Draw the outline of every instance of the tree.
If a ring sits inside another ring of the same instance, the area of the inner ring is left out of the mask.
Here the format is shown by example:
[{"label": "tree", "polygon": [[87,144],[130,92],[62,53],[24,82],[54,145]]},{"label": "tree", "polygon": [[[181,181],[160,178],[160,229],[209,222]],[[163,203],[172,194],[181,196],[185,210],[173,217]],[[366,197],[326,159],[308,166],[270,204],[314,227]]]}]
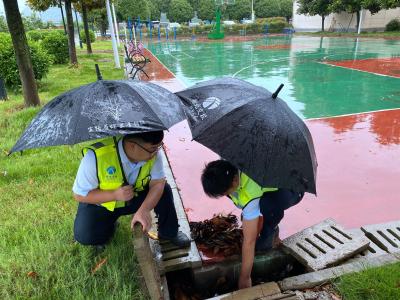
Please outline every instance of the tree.
[{"label": "tree", "polygon": [[128,0],[119,0],[116,8],[119,13],[120,13],[124,20],[127,20],[129,16],[132,19],[137,19],[138,16],[142,19],[140,20],[146,20],[150,15],[150,10],[148,2],[148,0],[134,0],[136,1]]},{"label": "tree", "polygon": [[198,6],[198,17],[203,20],[213,20],[215,16],[215,9],[216,11],[215,1],[213,0],[201,0]]},{"label": "tree", "polygon": [[287,21],[292,18],[293,14],[293,0],[281,0],[280,3],[280,16],[285,17]]},{"label": "tree", "polygon": [[160,12],[158,7],[155,2],[151,1],[149,1],[148,4],[149,5],[150,17],[151,20],[157,20],[160,16]]},{"label": "tree", "polygon": [[325,17],[331,13],[331,8],[332,0],[299,0],[299,4],[298,13],[301,14],[307,14],[312,16],[317,15],[321,16],[322,20],[322,23],[321,28],[323,32],[325,29]]},{"label": "tree", "polygon": [[38,29],[42,29],[46,26],[38,16],[35,12],[30,16],[24,17],[22,17],[25,30],[28,31]]},{"label": "tree", "polygon": [[107,28],[108,28],[108,20],[107,15],[106,8],[103,8],[99,9],[95,9],[89,12],[88,15],[88,21],[94,25],[101,33],[102,36],[105,36]]},{"label": "tree", "polygon": [[4,17],[5,16],[0,16],[0,32],[8,32],[8,29],[6,21]]},{"label": "tree", "polygon": [[275,17],[280,15],[280,0],[260,0],[256,2],[255,3],[255,12],[256,16],[261,18],[270,17]]},{"label": "tree", "polygon": [[[77,65],[78,63],[76,52],[74,37],[74,25],[73,21],[71,4],[72,0],[64,0],[67,22],[67,31],[69,47],[69,53],[70,63],[73,65]],[[34,9],[39,11],[43,11],[47,10],[51,6],[56,7],[60,4],[58,0],[27,0],[29,6]]]},{"label": "tree", "polygon": [[205,0],[188,0],[188,2],[192,8],[194,10],[192,11],[197,11],[198,13],[199,7],[201,2]]},{"label": "tree", "polygon": [[381,2],[382,8],[389,9],[400,7],[400,0],[379,0],[380,4]]},{"label": "tree", "polygon": [[[334,12],[339,13],[344,11],[348,13],[352,14],[356,13],[357,18],[356,23],[357,21],[357,28],[360,21],[360,13],[362,9],[366,9],[370,11],[372,15],[373,14],[376,13],[381,10],[382,6],[381,5],[381,1],[383,0],[333,0],[330,6],[331,11]],[[394,1],[398,1],[396,0],[391,0]]]},{"label": "tree", "polygon": [[28,46],[24,28],[18,6],[17,0],[6,0],[8,1],[3,1],[9,30],[11,35],[20,77],[22,85],[25,107],[40,105],[40,99],[39,99],[37,87],[33,71],[32,62]]},{"label": "tree", "polygon": [[76,52],[75,42],[74,33],[74,26],[72,12],[71,0],[65,0],[65,7],[67,23],[67,29],[68,37],[69,51],[70,63],[73,65],[77,65],[78,63]]},{"label": "tree", "polygon": [[[88,37],[90,36],[89,31],[88,11],[89,11],[100,8],[104,8],[105,6],[105,1],[103,0],[80,0],[80,1],[74,4],[75,9],[81,13],[84,27],[85,36]],[[87,51],[88,54],[92,54],[91,42],[90,39],[86,39],[86,43]]]},{"label": "tree", "polygon": [[230,16],[228,17],[231,19],[237,20],[241,20],[245,18],[250,18],[251,16],[251,0],[236,0],[234,5],[228,5],[226,8],[226,14]]},{"label": "tree", "polygon": [[185,0],[171,0],[168,13],[168,17],[171,21],[178,22],[180,23],[189,21],[192,18],[193,14],[193,10],[189,3]]},{"label": "tree", "polygon": [[157,7],[160,12],[167,13],[169,12],[169,8],[170,6],[171,0],[152,0],[152,1]]}]

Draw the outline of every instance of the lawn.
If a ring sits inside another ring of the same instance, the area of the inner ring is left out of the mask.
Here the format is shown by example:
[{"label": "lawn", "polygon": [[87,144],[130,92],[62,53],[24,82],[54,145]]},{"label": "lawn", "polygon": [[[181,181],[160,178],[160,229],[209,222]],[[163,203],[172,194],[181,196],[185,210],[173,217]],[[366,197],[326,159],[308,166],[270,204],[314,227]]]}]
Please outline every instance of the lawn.
[{"label": "lawn", "polygon": [[[129,226],[129,216],[122,219],[116,235],[104,252],[98,253],[89,247],[83,247],[73,240],[73,222],[77,204],[72,197],[71,188],[81,156],[80,151],[82,145],[53,147],[27,151],[22,154],[6,155],[30,121],[40,108],[23,109],[23,95],[9,91],[9,101],[0,101],[0,202],[2,206],[0,214],[0,299],[145,299],[139,287],[138,271]],[[99,64],[104,79],[123,79],[123,69],[115,69],[110,41],[96,41],[93,45],[95,53],[89,56],[82,50],[78,50],[79,68],[71,68],[67,65],[57,65],[52,67],[47,77],[39,85],[40,98],[43,105],[57,95],[70,89],[96,80],[95,63]],[[93,271],[99,262],[105,262],[97,270]]]},{"label": "lawn", "polygon": [[347,275],[342,277],[335,282],[336,290],[342,295],[343,299],[350,300],[395,300],[400,299],[400,263],[390,265],[380,268],[369,269],[358,273]]}]

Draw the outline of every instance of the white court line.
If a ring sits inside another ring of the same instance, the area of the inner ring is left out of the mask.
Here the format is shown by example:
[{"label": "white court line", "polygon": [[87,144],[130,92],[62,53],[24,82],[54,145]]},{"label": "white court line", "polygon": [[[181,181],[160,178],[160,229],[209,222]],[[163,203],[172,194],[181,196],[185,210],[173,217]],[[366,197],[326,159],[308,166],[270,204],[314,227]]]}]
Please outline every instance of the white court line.
[{"label": "white court line", "polygon": [[181,53],[191,58],[195,58],[194,57],[182,51],[178,52]]},{"label": "white court line", "polygon": [[386,77],[395,78],[400,79],[399,77],[383,74],[372,72],[367,71],[358,69],[356,68],[347,67],[343,66],[340,66],[333,64],[325,62],[318,62],[318,63],[335,67],[341,68],[349,70],[357,71],[370,74]]},{"label": "white court line", "polygon": [[[244,67],[238,71],[233,74],[232,77],[234,77],[238,74],[246,69],[247,69],[259,64],[264,64],[278,62],[293,59],[293,58],[296,59],[296,57],[283,57],[285,58],[274,59],[264,62],[258,62],[245,67]],[[304,57],[322,55],[319,53],[309,53],[308,55],[304,55],[297,58],[301,59],[304,58]],[[342,53],[337,53],[329,55],[324,56],[324,58],[335,56],[343,54],[347,54],[349,52],[344,52]],[[316,60],[315,62],[321,63]]]},{"label": "white court line", "polygon": [[176,60],[179,61],[179,59],[173,55],[169,53],[167,54]]},{"label": "white court line", "polygon": [[400,107],[398,108],[385,109],[369,111],[355,113],[332,116],[328,116],[315,118],[304,119],[307,121],[317,120],[326,119],[337,118],[350,116],[366,114],[382,112],[398,110],[400,110]]}]

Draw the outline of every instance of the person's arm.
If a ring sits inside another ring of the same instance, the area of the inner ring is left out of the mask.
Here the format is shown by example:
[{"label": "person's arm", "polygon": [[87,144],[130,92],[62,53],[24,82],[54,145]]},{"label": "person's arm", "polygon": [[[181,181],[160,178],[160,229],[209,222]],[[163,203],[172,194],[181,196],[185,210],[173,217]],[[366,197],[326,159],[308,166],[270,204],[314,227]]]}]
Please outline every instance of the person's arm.
[{"label": "person's arm", "polygon": [[74,198],[79,202],[87,203],[92,204],[99,204],[111,201],[128,201],[133,198],[133,189],[131,185],[127,185],[119,188],[115,190],[109,190],[109,191],[97,189],[92,190],[85,196],[74,193]]},{"label": "person's arm", "polygon": [[148,232],[151,228],[152,224],[152,221],[150,213],[153,208],[157,205],[163,193],[166,181],[164,178],[160,179],[151,180],[149,184],[149,191],[144,201],[136,213],[135,213],[131,223],[131,228],[133,229],[135,223],[139,222],[142,226],[144,232]]},{"label": "person's arm", "polygon": [[243,220],[242,223],[243,233],[242,256],[242,262],[240,275],[238,285],[239,289],[247,288],[252,286],[251,275],[254,260],[255,248],[258,232],[258,218],[250,220]]}]

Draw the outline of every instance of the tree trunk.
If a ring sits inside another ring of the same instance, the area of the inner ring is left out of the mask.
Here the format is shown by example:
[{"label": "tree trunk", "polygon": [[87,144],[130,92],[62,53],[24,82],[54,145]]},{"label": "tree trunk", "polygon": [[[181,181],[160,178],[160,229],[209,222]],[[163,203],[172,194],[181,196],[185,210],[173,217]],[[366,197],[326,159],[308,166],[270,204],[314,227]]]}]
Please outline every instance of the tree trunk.
[{"label": "tree trunk", "polygon": [[22,20],[19,10],[17,0],[10,0],[6,1],[3,1],[9,30],[11,35],[20,77],[22,85],[25,107],[41,105],[40,104],[37,87],[34,75],[31,58]]},{"label": "tree trunk", "polygon": [[320,16],[322,17],[322,32],[326,31],[325,30],[325,15]]},{"label": "tree trunk", "polygon": [[65,0],[65,7],[67,22],[69,50],[70,63],[73,65],[77,65],[78,63],[76,52],[75,42],[74,35],[74,28],[72,12],[71,4],[71,0]]},{"label": "tree trunk", "polygon": [[59,0],[59,7],[61,11],[61,13],[63,24],[65,34],[67,34],[67,31],[65,22],[64,15],[62,7],[62,3],[61,0]]},{"label": "tree trunk", "polygon": [[90,37],[89,31],[89,27],[87,15],[87,8],[83,0],[82,3],[82,16],[83,20],[84,28],[86,39],[87,52],[88,54],[92,54],[91,42]]}]

